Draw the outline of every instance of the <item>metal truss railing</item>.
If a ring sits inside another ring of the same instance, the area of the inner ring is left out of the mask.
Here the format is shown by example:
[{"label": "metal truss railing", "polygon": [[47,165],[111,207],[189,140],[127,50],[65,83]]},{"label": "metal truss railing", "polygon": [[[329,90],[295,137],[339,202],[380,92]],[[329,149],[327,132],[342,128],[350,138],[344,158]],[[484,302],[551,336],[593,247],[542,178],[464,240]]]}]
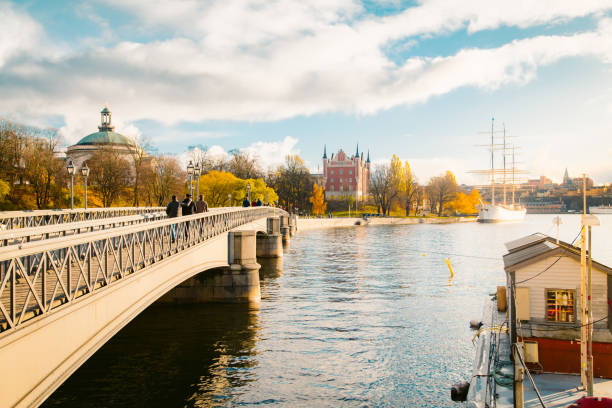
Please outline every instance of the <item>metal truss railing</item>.
[{"label": "metal truss railing", "polygon": [[235,228],[261,218],[283,214],[283,210],[267,207],[236,208],[156,221],[120,228],[22,244],[22,248],[8,247],[0,252],[0,329],[0,338],[30,319],[41,317],[84,296],[95,295],[120,280],[137,273],[145,273],[148,266],[173,256],[180,256],[181,252]]},{"label": "metal truss railing", "polygon": [[0,252],[4,246],[18,245],[33,241],[78,234],[120,227],[163,219],[167,218],[166,211],[160,212],[153,212],[137,215],[108,218],[87,221],[57,224],[27,228],[20,228],[0,231]]},{"label": "metal truss railing", "polygon": [[71,210],[48,210],[16,211],[0,212],[0,230],[6,230],[20,228],[25,228],[50,225],[73,222],[77,222],[107,218],[114,217],[134,215],[163,211],[165,207],[112,207],[108,208],[77,209]]}]

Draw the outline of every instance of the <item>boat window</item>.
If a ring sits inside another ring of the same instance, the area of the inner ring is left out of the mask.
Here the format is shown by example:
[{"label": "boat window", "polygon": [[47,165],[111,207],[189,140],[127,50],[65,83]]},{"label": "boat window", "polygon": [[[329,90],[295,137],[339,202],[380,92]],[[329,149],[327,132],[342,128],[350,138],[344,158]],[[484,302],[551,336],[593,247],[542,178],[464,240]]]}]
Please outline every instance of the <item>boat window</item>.
[{"label": "boat window", "polygon": [[546,292],[546,320],[560,322],[575,322],[575,290],[561,289],[548,289]]}]

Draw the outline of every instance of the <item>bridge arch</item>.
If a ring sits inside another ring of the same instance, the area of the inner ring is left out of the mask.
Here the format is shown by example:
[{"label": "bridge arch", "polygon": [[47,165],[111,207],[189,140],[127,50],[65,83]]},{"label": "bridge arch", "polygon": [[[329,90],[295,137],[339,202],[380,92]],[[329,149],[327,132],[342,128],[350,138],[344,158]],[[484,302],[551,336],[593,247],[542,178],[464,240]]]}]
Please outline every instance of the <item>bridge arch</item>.
[{"label": "bridge arch", "polygon": [[[84,362],[115,334],[141,312],[176,286],[196,275],[210,269],[228,266],[229,231],[264,223],[267,216],[276,214],[278,210],[267,208],[251,209],[229,209],[224,213],[201,214],[122,228],[110,231],[81,234],[77,237],[56,239],[24,245],[21,249],[8,248],[0,252],[0,263],[4,264],[0,281],[0,313],[5,329],[0,335],[0,367],[10,367],[1,373],[0,406],[38,406]],[[23,306],[15,302],[17,285],[26,291]],[[51,283],[55,286],[52,291],[48,287]]]}]

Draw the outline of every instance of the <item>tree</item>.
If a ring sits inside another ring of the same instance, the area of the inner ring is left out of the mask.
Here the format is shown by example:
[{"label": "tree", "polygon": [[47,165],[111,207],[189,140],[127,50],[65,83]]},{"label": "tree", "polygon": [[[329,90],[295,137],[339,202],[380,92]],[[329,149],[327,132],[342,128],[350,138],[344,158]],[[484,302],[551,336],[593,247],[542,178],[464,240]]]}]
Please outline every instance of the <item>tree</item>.
[{"label": "tree", "polygon": [[410,216],[410,209],[416,197],[418,186],[418,184],[409,164],[407,161],[402,165],[398,158],[394,154],[392,161],[392,170],[395,176],[398,180],[398,198],[402,206],[405,210],[405,215]]},{"label": "tree", "polygon": [[[248,182],[251,186],[251,200],[255,202],[258,198],[263,202],[269,204],[270,202],[274,202],[278,201],[278,196],[274,189],[266,185],[265,180],[264,182],[263,178],[252,179],[242,180],[243,182],[242,186],[244,194],[246,194],[246,185]],[[238,198],[243,201],[244,195],[239,195]]]},{"label": "tree", "polygon": [[312,205],[312,213],[315,215],[323,215],[327,208],[327,203],[325,202],[325,198],[324,191],[323,187],[319,187],[315,182],[313,188],[313,192],[309,200]]},{"label": "tree", "polygon": [[89,167],[91,168],[90,177],[94,188],[100,196],[103,207],[110,207],[127,188],[131,181],[130,164],[119,152],[109,147],[105,147],[93,153],[89,161]]},{"label": "tree", "polygon": [[149,202],[155,202],[160,206],[165,205],[170,199],[172,195],[180,194],[178,193],[183,190],[183,183],[185,176],[180,164],[175,157],[162,155],[155,158],[150,169],[145,171],[144,176],[147,184],[150,188],[146,189]]},{"label": "tree", "polygon": [[469,195],[467,195],[463,192],[457,193],[455,199],[447,204],[447,211],[452,214],[474,214],[478,211],[476,206],[481,202],[481,197],[479,192],[477,189],[473,189]]},{"label": "tree", "polygon": [[297,208],[304,209],[309,207],[309,198],[313,183],[310,176],[310,173],[298,155],[288,155],[285,160],[285,164],[281,166],[275,171],[269,172],[266,178],[267,184],[272,186],[279,196],[279,202],[288,209]]},{"label": "tree", "polygon": [[204,197],[210,207],[219,207],[228,205],[228,195],[231,194],[233,202],[237,202],[243,199],[246,189],[246,182],[238,178],[231,173],[213,170],[199,178],[200,192]]},{"label": "tree", "polygon": [[31,138],[23,152],[24,166],[24,176],[28,181],[34,192],[37,208],[41,209],[48,208],[52,197],[58,187],[55,183],[56,177],[64,168],[62,160],[56,157],[55,152],[58,141],[57,137],[49,138]]},{"label": "tree", "polygon": [[10,185],[5,181],[0,179],[0,201],[5,199],[4,198],[9,194],[10,190]]},{"label": "tree", "polygon": [[147,152],[151,150],[152,145],[149,139],[145,137],[144,138],[132,137],[131,136],[129,150],[132,163],[133,178],[132,191],[133,198],[132,200],[133,206],[137,207],[140,205],[141,191],[141,187],[143,183],[144,173],[146,173],[148,169],[146,168],[151,166],[151,158]]},{"label": "tree", "polygon": [[391,197],[395,195],[394,189],[397,187],[392,173],[391,166],[386,164],[377,166],[371,176],[370,183],[370,190],[375,203],[379,210],[383,215],[388,215],[389,213],[391,202]]},{"label": "tree", "polygon": [[444,209],[444,205],[448,202],[454,199],[457,191],[457,184],[454,176],[452,172],[446,170],[446,173],[442,176],[433,177],[430,181],[428,187],[428,196],[432,205],[431,210],[434,211],[437,207],[438,216],[441,216]]},{"label": "tree", "polygon": [[257,158],[246,152],[236,152],[228,162],[228,171],[235,175],[237,177],[243,179],[257,179],[263,177],[263,171],[262,171]]}]

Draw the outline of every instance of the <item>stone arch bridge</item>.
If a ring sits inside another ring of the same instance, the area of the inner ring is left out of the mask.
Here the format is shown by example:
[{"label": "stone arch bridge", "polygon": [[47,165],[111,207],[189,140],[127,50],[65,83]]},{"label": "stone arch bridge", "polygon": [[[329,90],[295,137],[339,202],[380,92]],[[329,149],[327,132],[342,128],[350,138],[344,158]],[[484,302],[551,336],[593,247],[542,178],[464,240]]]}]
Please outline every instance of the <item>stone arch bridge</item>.
[{"label": "stone arch bridge", "polygon": [[[116,228],[94,229],[92,225],[107,225],[109,221],[95,220],[105,215],[98,211],[91,217],[81,214],[73,222],[89,222],[84,230],[69,227],[70,216],[36,218],[30,215],[31,224],[22,224],[27,227],[54,224],[48,220],[58,220],[61,232],[71,228],[71,236],[61,233],[41,236],[30,242],[30,233],[22,230],[20,237],[27,236],[27,241],[0,247],[0,381],[0,407],[25,407],[38,406],[86,360],[116,333],[149,305],[161,298],[165,301],[260,301],[257,256],[282,256],[282,245],[295,228],[294,220],[281,210],[268,207],[214,209],[207,213],[168,219],[152,217],[145,222],[141,220],[118,222]],[[217,267],[213,278],[195,280],[195,276]],[[124,210],[120,215],[132,217],[140,211]],[[108,213],[106,217],[116,217],[116,213]],[[6,224],[12,226],[18,224],[9,220]]]}]

